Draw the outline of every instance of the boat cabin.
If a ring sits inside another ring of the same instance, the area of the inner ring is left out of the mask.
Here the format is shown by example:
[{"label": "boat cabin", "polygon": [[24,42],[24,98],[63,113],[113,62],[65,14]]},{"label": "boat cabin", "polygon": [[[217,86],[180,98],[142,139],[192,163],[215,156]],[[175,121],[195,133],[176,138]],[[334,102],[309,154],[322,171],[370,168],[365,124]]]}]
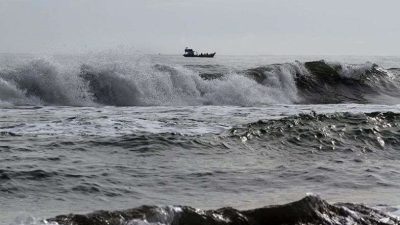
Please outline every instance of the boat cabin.
[{"label": "boat cabin", "polygon": [[194,53],[193,49],[190,49],[186,47],[185,50],[185,55],[191,56],[195,55],[195,51]]},{"label": "boat cabin", "polygon": [[182,56],[187,57],[199,57],[208,58],[212,58],[214,57],[216,53],[215,52],[213,53],[199,53],[201,54],[196,53],[193,49],[189,49],[187,46],[185,49],[185,54]]}]

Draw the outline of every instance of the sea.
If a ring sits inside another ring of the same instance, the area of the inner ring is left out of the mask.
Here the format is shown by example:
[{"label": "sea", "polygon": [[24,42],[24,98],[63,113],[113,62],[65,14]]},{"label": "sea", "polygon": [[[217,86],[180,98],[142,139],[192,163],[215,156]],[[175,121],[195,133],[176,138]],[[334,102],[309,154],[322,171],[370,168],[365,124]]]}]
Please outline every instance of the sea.
[{"label": "sea", "polygon": [[400,224],[400,57],[390,56],[225,56],[217,54],[215,58],[185,58],[180,55],[155,55],[111,51],[98,53],[59,55],[21,54],[0,54],[0,225],[86,225],[205,224]]}]

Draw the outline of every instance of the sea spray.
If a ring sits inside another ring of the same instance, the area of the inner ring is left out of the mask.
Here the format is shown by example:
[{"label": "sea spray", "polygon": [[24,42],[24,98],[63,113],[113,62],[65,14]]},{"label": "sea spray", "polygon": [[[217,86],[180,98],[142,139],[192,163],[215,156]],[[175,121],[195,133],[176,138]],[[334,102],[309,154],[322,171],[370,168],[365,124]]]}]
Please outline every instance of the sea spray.
[{"label": "sea spray", "polygon": [[111,105],[120,106],[157,106],[222,105],[251,106],[277,104],[340,103],[361,103],[372,102],[376,99],[386,99],[387,104],[393,104],[399,88],[396,71],[388,71],[374,64],[350,65],[319,61],[303,63],[299,62],[279,64],[273,64],[246,69],[227,69],[223,66],[207,65],[162,64],[145,61],[122,62],[118,61],[110,62],[87,60],[82,62],[66,63],[48,59],[39,59],[4,67],[0,72],[0,101],[13,105],[53,105],[76,106]]}]

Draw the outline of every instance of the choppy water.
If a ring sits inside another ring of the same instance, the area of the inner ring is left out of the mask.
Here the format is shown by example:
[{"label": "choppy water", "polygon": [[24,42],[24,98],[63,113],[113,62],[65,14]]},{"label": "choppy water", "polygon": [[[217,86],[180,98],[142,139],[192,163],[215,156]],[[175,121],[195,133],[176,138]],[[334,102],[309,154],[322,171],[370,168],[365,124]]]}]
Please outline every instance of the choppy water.
[{"label": "choppy water", "polygon": [[[36,224],[42,219],[70,213],[87,213],[97,210],[123,210],[144,205],[157,205],[161,208],[146,208],[139,211],[159,215],[146,222],[183,224],[187,214],[211,215],[207,223],[212,225],[213,216],[227,218],[234,224],[236,212],[249,218],[260,218],[252,211],[199,211],[189,208],[175,208],[170,205],[185,205],[197,208],[208,209],[230,206],[242,210],[299,200],[311,191],[330,203],[337,202],[363,203],[394,215],[399,215],[400,197],[400,116],[398,75],[400,66],[400,59],[392,57],[339,57],[313,62],[318,57],[223,57],[212,59],[185,59],[175,56],[59,56],[49,57],[2,55],[0,62],[0,209],[0,224]],[[316,205],[331,217],[326,224],[344,220],[355,221],[363,215],[360,206],[328,205],[325,201],[311,198],[299,203],[301,207]],[[123,214],[132,220],[119,222],[114,224],[143,224],[143,218],[131,212]],[[353,214],[344,214],[335,206],[351,209]],[[376,216],[390,224],[390,219]],[[182,221],[176,222],[178,213]]]}]

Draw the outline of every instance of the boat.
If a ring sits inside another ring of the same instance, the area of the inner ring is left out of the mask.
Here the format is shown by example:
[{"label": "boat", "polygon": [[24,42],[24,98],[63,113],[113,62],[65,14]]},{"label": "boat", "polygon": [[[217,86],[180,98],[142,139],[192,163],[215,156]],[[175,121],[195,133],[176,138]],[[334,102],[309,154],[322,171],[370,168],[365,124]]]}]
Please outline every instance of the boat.
[{"label": "boat", "polygon": [[199,54],[192,49],[190,49],[186,47],[185,50],[185,54],[182,56],[187,57],[194,57],[209,58],[213,58],[215,56],[216,52],[212,53],[201,53]]}]

